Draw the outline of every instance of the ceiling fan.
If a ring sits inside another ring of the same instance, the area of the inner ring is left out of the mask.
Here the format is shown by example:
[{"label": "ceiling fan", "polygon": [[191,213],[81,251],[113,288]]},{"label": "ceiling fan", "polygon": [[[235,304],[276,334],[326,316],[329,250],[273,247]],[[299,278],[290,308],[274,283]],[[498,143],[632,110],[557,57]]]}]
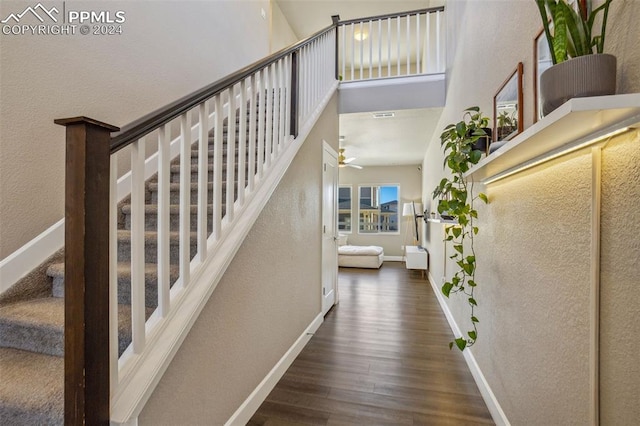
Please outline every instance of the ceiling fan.
[{"label": "ceiling fan", "polygon": [[359,165],[355,164],[350,164],[351,162],[355,160],[355,158],[354,157],[348,158],[345,157],[344,153],[345,149],[344,148],[340,148],[339,150],[339,154],[338,158],[339,162],[339,167],[350,167],[358,169],[362,169],[363,167]]}]

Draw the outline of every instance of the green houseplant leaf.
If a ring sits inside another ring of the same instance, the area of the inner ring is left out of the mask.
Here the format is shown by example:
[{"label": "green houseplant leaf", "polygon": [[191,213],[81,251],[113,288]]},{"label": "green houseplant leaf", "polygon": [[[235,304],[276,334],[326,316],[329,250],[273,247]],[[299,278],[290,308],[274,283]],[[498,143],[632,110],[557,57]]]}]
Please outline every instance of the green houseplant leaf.
[{"label": "green houseplant leaf", "polygon": [[[468,180],[464,173],[480,161],[483,152],[473,149],[474,144],[480,137],[487,136],[484,128],[488,127],[489,119],[481,113],[479,107],[471,107],[466,109],[460,122],[447,125],[440,136],[441,144],[445,154],[443,164],[449,170],[451,177],[442,179],[433,191],[432,198],[438,200],[438,213],[454,216],[459,224],[445,227],[445,242],[452,242],[453,254],[448,256],[459,268],[451,279],[443,284],[442,293],[449,298],[453,293],[461,293],[467,296],[466,301],[470,310],[470,324],[473,329],[467,333],[468,338],[460,337],[449,343],[450,350],[454,345],[461,351],[475,344],[477,337],[477,325],[479,321],[475,314],[477,303],[474,292],[478,284],[475,278],[477,263],[474,247],[474,237],[480,231],[474,222],[478,217],[478,212],[472,204],[478,199],[486,203],[488,199],[483,192],[474,197],[473,182]],[[506,115],[503,120],[511,120]]]}]

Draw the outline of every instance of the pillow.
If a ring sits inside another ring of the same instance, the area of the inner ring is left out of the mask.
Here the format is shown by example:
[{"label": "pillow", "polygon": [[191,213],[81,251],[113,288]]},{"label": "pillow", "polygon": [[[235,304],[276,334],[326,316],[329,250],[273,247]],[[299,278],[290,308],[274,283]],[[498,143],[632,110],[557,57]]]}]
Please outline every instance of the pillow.
[{"label": "pillow", "polygon": [[348,241],[348,236],[345,234],[339,234],[338,239],[338,245],[341,246],[347,245]]}]

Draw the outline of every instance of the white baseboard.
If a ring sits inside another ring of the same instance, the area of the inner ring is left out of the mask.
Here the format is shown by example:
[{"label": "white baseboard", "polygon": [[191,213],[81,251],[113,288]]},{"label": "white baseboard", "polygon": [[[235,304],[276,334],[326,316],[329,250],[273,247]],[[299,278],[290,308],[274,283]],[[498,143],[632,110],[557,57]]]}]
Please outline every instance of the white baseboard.
[{"label": "white baseboard", "polygon": [[[491,415],[495,423],[500,426],[511,426],[507,418],[490,386],[482,372],[470,348],[466,348],[463,352],[465,360],[468,366]],[[453,316],[446,302],[445,298],[430,271],[428,274],[429,281],[440,305],[455,336],[458,337],[463,335]]]},{"label": "white baseboard", "polygon": [[296,341],[243,403],[225,424],[227,426],[245,425],[251,418],[266,398],[307,343],[315,332],[323,322],[323,314],[319,314]]},{"label": "white baseboard", "polygon": [[64,219],[61,219],[23,246],[8,256],[0,262],[0,294],[7,290],[14,284],[38,266],[63,246],[64,242]]}]

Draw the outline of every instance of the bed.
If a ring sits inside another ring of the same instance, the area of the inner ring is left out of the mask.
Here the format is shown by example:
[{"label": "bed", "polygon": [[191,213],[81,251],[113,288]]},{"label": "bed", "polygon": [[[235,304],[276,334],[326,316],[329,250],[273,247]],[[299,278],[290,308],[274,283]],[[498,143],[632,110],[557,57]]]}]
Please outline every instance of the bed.
[{"label": "bed", "polygon": [[364,268],[371,268],[378,269],[382,265],[384,256],[383,248],[378,246],[362,246],[348,245],[346,236],[341,235],[339,238],[338,257],[338,265],[341,267]]}]

